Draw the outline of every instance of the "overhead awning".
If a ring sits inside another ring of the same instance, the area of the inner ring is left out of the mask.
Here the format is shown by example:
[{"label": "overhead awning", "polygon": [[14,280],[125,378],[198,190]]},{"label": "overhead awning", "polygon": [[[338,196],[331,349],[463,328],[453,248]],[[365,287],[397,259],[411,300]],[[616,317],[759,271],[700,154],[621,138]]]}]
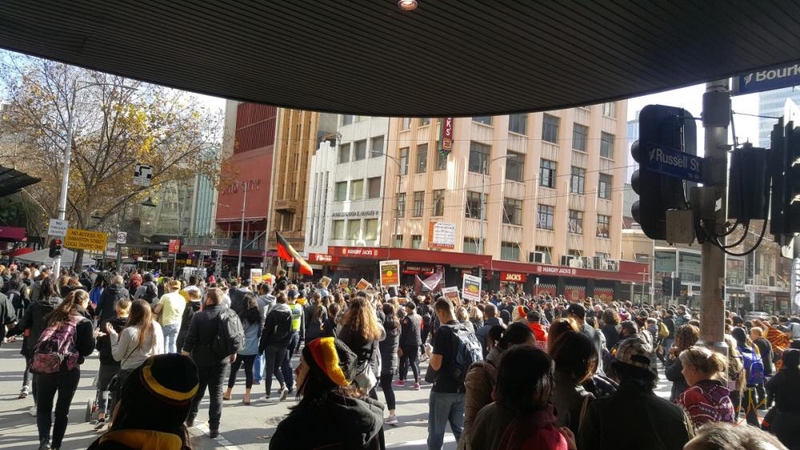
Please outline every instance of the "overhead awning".
[{"label": "overhead awning", "polygon": [[216,96],[295,108],[377,116],[417,116],[472,115],[556,109],[621,99],[722,78],[781,63],[800,61],[800,5],[798,0],[730,0],[617,1],[419,0],[415,11],[400,11],[396,0],[321,0],[317,1],[263,0],[141,0],[133,2],[82,0],[0,1],[0,47],[152,82]]},{"label": "overhead awning", "polygon": [[0,227],[0,241],[25,241],[27,237],[27,231],[25,227]]},{"label": "overhead awning", "polygon": [[39,182],[41,179],[30,176],[20,171],[10,168],[0,166],[0,197],[1,197],[13,194],[25,187]]}]

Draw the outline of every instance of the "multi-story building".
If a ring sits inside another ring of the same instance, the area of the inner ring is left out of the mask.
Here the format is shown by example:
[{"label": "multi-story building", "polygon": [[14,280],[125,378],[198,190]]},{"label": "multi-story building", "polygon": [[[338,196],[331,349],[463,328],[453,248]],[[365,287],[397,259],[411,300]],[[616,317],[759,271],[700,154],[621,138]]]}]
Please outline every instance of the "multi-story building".
[{"label": "multi-story building", "polygon": [[796,104],[800,105],[800,90],[796,87],[791,87],[768,91],[759,93],[759,122],[759,146],[766,148],[770,147],[771,134],[773,127],[777,122],[775,118],[783,117],[786,100],[790,99]]}]

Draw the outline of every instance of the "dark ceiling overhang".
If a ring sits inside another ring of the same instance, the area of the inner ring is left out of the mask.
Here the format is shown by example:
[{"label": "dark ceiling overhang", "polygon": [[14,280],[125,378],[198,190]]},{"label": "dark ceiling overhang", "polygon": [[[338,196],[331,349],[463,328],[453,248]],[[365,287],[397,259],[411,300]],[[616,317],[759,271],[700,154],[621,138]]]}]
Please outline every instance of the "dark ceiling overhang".
[{"label": "dark ceiling overhang", "polygon": [[133,2],[82,0],[7,0],[0,2],[0,47],[155,83],[221,97],[296,108],[367,115],[418,116],[469,115],[548,110],[620,99],[723,78],[780,63],[800,60],[800,5],[797,0],[599,0],[419,0],[419,8],[411,12],[399,11],[396,0],[325,0],[307,1],[271,0],[140,0]]},{"label": "dark ceiling overhang", "polygon": [[33,177],[12,168],[0,166],[0,197],[10,195],[20,191],[22,188],[39,182],[41,179]]}]

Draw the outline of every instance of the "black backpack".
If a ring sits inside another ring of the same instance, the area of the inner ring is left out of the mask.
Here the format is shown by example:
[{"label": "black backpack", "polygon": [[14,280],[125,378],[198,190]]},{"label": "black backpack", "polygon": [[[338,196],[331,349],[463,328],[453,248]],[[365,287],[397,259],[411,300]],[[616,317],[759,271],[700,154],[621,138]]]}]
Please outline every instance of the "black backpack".
[{"label": "black backpack", "polygon": [[451,327],[454,338],[454,361],[452,369],[454,378],[463,386],[468,370],[472,364],[483,360],[483,352],[482,347],[475,334],[462,324],[456,325],[441,325]]},{"label": "black backpack", "polygon": [[217,359],[223,359],[237,352],[242,349],[244,342],[244,329],[238,316],[232,309],[228,309],[220,313],[217,324],[217,333],[209,345],[213,356]]},{"label": "black backpack", "polygon": [[145,291],[142,296],[142,300],[143,299],[152,305],[154,301],[158,296],[157,290],[152,282],[146,282],[145,285]]}]

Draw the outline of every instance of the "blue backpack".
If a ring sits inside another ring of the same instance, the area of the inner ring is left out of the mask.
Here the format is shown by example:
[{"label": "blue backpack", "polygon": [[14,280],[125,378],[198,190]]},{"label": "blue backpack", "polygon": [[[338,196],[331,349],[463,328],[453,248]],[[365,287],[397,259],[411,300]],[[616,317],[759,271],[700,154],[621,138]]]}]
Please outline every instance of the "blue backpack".
[{"label": "blue backpack", "polygon": [[746,381],[748,386],[763,384],[765,381],[765,369],[761,358],[753,350],[742,347],[737,347],[742,356],[743,362],[743,369],[746,373]]}]

